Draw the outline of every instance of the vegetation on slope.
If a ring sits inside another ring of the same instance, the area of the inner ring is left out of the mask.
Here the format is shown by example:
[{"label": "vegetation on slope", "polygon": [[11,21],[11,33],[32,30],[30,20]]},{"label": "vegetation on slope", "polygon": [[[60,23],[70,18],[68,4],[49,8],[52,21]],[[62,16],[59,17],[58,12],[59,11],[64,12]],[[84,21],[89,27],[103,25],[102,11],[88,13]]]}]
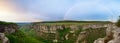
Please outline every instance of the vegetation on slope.
[{"label": "vegetation on slope", "polygon": [[[13,33],[6,34],[6,35],[8,38],[10,42],[11,43],[44,43],[40,41],[39,41],[36,39],[29,36],[28,36],[21,31],[19,30],[15,30],[15,32]],[[15,28],[19,26],[15,23],[9,22],[0,21],[0,31],[4,31],[1,33],[4,33],[5,27],[8,27],[8,29],[11,28],[15,29],[13,28],[18,29],[20,28]],[[1,39],[0,38],[0,43],[2,43]],[[8,32],[10,32],[9,30]]]},{"label": "vegetation on slope", "polygon": [[18,25],[16,23],[8,22],[0,21],[0,25]]},{"label": "vegetation on slope", "polygon": [[10,43],[44,43],[42,42],[37,40],[31,37],[26,35],[21,31],[18,31],[9,35],[7,35],[8,39],[9,37]]},{"label": "vegetation on slope", "polygon": [[[73,36],[73,33],[70,33],[70,29],[68,28],[61,30],[56,30],[58,31],[57,35],[58,33],[57,38],[58,36],[57,40],[58,38],[58,42],[56,42],[57,43],[74,43],[76,39],[78,34],[79,34],[80,31],[76,30],[78,31],[75,31],[76,36]],[[51,33],[44,33],[44,35],[42,36],[36,36],[36,34],[34,30],[33,29],[29,29],[21,28],[20,30],[24,32],[28,35],[37,39],[40,41],[45,42],[43,43],[55,43],[55,42],[53,42],[53,41],[55,38],[55,34]],[[66,40],[65,37],[66,34],[69,34],[69,38],[71,39]]]},{"label": "vegetation on slope", "polygon": [[2,43],[1,39],[0,42],[1,43]]},{"label": "vegetation on slope", "polygon": [[[77,30],[77,31],[76,30],[74,34],[75,34],[75,36],[73,36],[73,33],[68,32],[70,31],[69,29],[64,29],[64,30],[58,30],[59,35],[58,35],[58,42],[56,42],[56,43],[74,43],[78,37],[79,34],[80,34],[81,30]],[[99,29],[91,29],[91,28],[90,29],[84,30],[83,31],[87,31],[87,37],[79,42],[82,42],[83,40],[86,40],[87,41],[87,43],[89,42],[89,43],[93,43],[94,42],[94,40],[98,39],[98,38],[100,38],[100,37],[102,38],[105,37],[106,34],[105,33],[106,30],[105,30],[105,28],[99,28]],[[55,43],[53,42],[53,38],[52,37],[55,37],[53,36],[54,34],[45,34],[46,36],[42,37],[40,35],[39,37],[36,37],[36,39],[38,39],[39,41],[42,41],[46,43]],[[35,33],[34,33],[35,31],[33,31],[32,29],[31,30],[27,31],[27,33],[25,33],[29,35],[34,37]],[[70,38],[67,40],[65,39],[65,36],[66,34],[69,34],[68,38]],[[49,37],[46,37],[48,35]],[[33,33],[30,32],[33,32]],[[30,33],[31,33],[31,34]],[[32,35],[31,35],[32,34]],[[46,37],[46,38],[45,37]]]},{"label": "vegetation on slope", "polygon": [[97,29],[90,29],[86,30],[88,34],[88,36],[84,39],[88,42],[86,43],[93,43],[96,39],[105,37],[106,33],[106,28],[99,28]]}]

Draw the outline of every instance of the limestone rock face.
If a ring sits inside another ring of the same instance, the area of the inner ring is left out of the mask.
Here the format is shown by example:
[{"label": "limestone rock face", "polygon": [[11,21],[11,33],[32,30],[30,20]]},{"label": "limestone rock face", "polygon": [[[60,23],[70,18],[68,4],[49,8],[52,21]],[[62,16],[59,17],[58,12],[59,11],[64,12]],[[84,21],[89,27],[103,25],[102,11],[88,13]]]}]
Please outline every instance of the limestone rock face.
[{"label": "limestone rock face", "polygon": [[56,33],[57,30],[62,30],[66,28],[69,28],[71,30],[76,30],[82,28],[80,26],[76,25],[46,25],[42,24],[38,25],[37,24],[32,26],[33,28],[33,29],[46,33]]},{"label": "limestone rock face", "polygon": [[106,33],[106,37],[104,38],[100,38],[94,41],[94,43],[120,43],[120,28],[116,26],[113,24],[114,25],[108,24],[110,25],[107,25]]},{"label": "limestone rock face", "polygon": [[112,32],[114,32],[113,37],[114,39],[111,40],[107,43],[120,43],[120,28],[116,29]]},{"label": "limestone rock face", "polygon": [[9,39],[6,37],[4,33],[0,33],[0,39],[2,42],[3,43],[9,43]]},{"label": "limestone rock face", "polygon": [[[92,28],[93,31],[90,31],[91,32],[93,33],[93,32],[96,32],[102,29],[101,28],[105,28],[106,29],[105,27],[108,25],[105,26],[105,24],[85,24],[83,25],[82,23],[80,26],[79,24],[68,24],[66,23],[66,24],[55,24],[54,22],[53,24],[50,24],[49,23],[47,24],[47,23],[32,23],[30,26],[26,26],[28,29],[34,29],[37,35],[37,36],[42,36],[43,37],[44,36],[44,39],[46,39],[50,37],[48,34],[50,33],[50,34],[53,34],[52,38],[49,39],[53,40],[53,42],[56,42],[59,41],[59,39],[61,40],[69,40],[70,38],[69,37],[72,36],[71,34],[69,34],[69,33],[75,34],[75,35],[73,35],[74,38],[76,35],[77,37],[74,43],[79,43],[80,41],[81,43],[87,43],[87,40],[85,39],[88,35],[92,35],[88,32],[87,31],[89,31],[90,28]],[[68,31],[69,33],[64,34],[66,35],[60,38],[59,38],[60,37],[59,34],[61,34],[59,33],[59,30],[64,30],[64,29],[68,29]],[[78,33],[78,35],[75,34],[76,31],[78,31],[78,30],[84,30],[82,32],[80,31],[80,33]],[[105,34],[105,31],[104,31],[104,34]],[[66,38],[64,39],[64,38]],[[25,28],[25,27],[24,27]],[[88,30],[87,29],[88,29]],[[102,32],[102,31],[101,32]],[[97,43],[97,42],[96,42]],[[101,43],[101,42],[100,42]]]},{"label": "limestone rock face", "polygon": [[[88,33],[85,31],[82,32],[81,31],[75,43],[79,43],[79,41],[84,39],[84,37],[85,39]],[[85,40],[81,43],[87,43]]]},{"label": "limestone rock face", "polygon": [[0,33],[4,33],[9,34],[14,33],[18,28],[18,26],[16,25],[0,25]]},{"label": "limestone rock face", "polygon": [[[70,32],[74,32],[74,30],[76,30],[80,29],[85,30],[91,28],[95,29],[98,28],[105,27],[104,24],[89,24],[85,25],[71,24],[50,24],[38,23],[34,23],[29,27],[34,29],[38,32],[51,33],[57,33],[57,30],[62,30],[66,28],[68,28],[72,31]],[[26,27],[27,27],[27,26],[26,25]]]},{"label": "limestone rock face", "polygon": [[[15,33],[17,31],[18,27],[18,25],[13,23],[10,24],[5,22],[0,22],[1,23],[0,26],[0,41],[2,41],[2,43],[9,43],[9,39],[4,35],[10,35],[8,34]],[[5,23],[7,24],[4,24]]]}]

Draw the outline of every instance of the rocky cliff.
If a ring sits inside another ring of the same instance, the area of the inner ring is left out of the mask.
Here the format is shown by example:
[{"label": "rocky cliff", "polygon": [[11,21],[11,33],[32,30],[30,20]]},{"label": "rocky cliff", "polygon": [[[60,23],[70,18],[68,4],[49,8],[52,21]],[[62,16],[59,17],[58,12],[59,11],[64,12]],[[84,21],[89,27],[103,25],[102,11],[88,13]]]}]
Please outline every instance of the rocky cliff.
[{"label": "rocky cliff", "polygon": [[2,43],[9,43],[9,39],[5,36],[10,34],[15,32],[16,32],[16,31],[18,28],[17,24],[5,22],[0,21],[0,39]]},{"label": "rocky cliff", "polygon": [[[33,23],[29,25],[27,25],[23,27],[22,26],[23,30],[26,29],[28,30],[26,31],[30,30],[28,31],[32,31],[32,33],[35,32],[35,34],[31,36],[37,35],[37,36],[41,37],[41,38],[51,42],[48,43],[55,43],[53,42],[64,43],[90,43],[88,42],[93,43],[94,41],[95,40],[100,37],[104,37],[105,35],[105,33],[107,25],[104,23],[80,23],[72,22],[74,23],[69,23],[65,22],[67,23]],[[28,34],[29,34],[29,32],[25,32]]]},{"label": "rocky cliff", "polygon": [[1,43],[9,43],[9,39],[6,37],[4,33],[0,33],[0,37]]},{"label": "rocky cliff", "polygon": [[27,26],[24,27],[27,28],[25,27],[30,28],[36,29],[39,33],[39,31],[47,33],[56,33],[57,30],[62,30],[66,28],[69,28],[71,31],[72,32],[81,28],[83,30],[87,30],[85,29],[91,28],[96,29],[97,28],[106,27],[105,24],[99,24],[95,23],[91,24],[73,24],[75,23],[71,24],[73,23],[69,24],[70,23],[66,24],[68,23],[62,24],[56,24],[52,23],[54,24],[49,24],[39,23],[35,24],[34,22],[34,24]]},{"label": "rocky cliff", "polygon": [[107,25],[106,33],[106,37],[102,38],[100,38],[94,41],[94,43],[120,43],[119,39],[120,41],[120,27],[115,26],[115,24],[111,24],[113,25]]}]

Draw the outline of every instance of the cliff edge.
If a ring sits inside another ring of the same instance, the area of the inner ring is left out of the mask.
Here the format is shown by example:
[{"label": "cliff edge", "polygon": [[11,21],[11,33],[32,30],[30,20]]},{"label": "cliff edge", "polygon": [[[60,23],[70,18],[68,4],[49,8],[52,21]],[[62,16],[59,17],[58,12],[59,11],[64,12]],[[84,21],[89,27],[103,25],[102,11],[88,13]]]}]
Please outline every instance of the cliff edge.
[{"label": "cliff edge", "polygon": [[13,23],[11,23],[0,21],[0,43],[9,43],[9,39],[5,36],[10,34],[15,32],[16,32],[16,31],[18,28],[17,24]]}]

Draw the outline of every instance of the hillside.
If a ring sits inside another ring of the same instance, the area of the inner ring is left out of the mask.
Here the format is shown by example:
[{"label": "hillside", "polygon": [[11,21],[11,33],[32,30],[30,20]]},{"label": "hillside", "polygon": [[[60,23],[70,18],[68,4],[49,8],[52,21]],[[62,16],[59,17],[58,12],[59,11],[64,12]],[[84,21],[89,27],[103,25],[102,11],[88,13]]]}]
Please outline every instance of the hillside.
[{"label": "hillside", "polygon": [[29,36],[28,36],[21,31],[19,29],[18,25],[15,23],[8,22],[0,21],[0,43],[44,43],[40,41],[38,41],[38,40],[33,38]]},{"label": "hillside", "polygon": [[108,24],[113,24],[111,22],[107,21],[48,21],[46,22],[38,22],[32,23],[28,25],[24,26],[20,29],[22,31],[28,35],[37,39],[46,43],[86,43],[84,42],[89,43],[93,43],[94,41],[95,40],[101,37],[105,37],[106,33],[106,29],[105,25]]},{"label": "hillside", "polygon": [[107,29],[108,28],[112,26],[108,26],[114,24],[108,21],[56,21],[58,22],[54,21],[54,22],[51,21],[47,22],[49,21],[45,22],[41,22],[27,23],[28,24],[24,23],[18,23],[18,25],[15,23],[10,23],[1,21],[0,24],[0,36],[4,35],[3,36],[5,37],[0,37],[1,41],[0,39],[0,43],[2,43],[5,41],[2,41],[6,39],[7,41],[4,42],[7,43],[92,43],[96,40],[100,38],[102,38],[106,37],[106,33]]}]

